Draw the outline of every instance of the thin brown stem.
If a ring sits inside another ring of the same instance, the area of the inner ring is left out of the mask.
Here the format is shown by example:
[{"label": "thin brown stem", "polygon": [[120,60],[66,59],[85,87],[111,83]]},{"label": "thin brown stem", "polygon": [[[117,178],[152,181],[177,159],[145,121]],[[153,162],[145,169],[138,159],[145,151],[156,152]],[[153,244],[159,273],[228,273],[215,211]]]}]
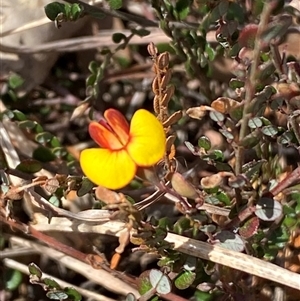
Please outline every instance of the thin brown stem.
[{"label": "thin brown stem", "polygon": [[[260,39],[263,32],[266,29],[274,4],[276,1],[266,2],[261,15],[261,19],[258,28],[256,38],[255,46],[253,52],[253,59],[250,70],[250,73],[245,83],[245,95],[243,113],[243,117],[241,121],[241,125],[239,137],[239,140],[241,143],[247,134],[248,128],[248,122],[252,113],[249,112],[250,108],[251,102],[255,94],[256,81],[257,73],[258,68],[260,59],[261,43]],[[235,168],[236,176],[242,172],[242,167],[244,163],[244,147],[241,145],[239,145],[236,150],[236,163]]]}]

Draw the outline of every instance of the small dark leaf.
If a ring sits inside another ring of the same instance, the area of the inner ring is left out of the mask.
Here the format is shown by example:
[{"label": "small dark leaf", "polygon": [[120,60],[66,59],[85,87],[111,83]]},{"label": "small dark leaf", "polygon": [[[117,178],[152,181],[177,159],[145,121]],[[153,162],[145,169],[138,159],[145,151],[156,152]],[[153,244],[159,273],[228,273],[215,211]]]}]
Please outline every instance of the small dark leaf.
[{"label": "small dark leaf", "polygon": [[51,133],[47,132],[43,132],[41,133],[40,133],[35,136],[35,140],[39,143],[42,144],[46,144],[46,143],[50,142],[53,137],[53,135]]},{"label": "small dark leaf", "polygon": [[51,150],[45,147],[41,146],[37,148],[36,148],[31,156],[35,159],[42,162],[47,162],[52,161],[56,159],[55,155],[51,152]]},{"label": "small dark leaf", "polygon": [[29,120],[23,120],[25,121],[20,121],[18,124],[19,127],[23,129],[28,129],[30,130],[35,128],[36,124],[36,122]]},{"label": "small dark leaf", "polygon": [[245,185],[247,181],[246,177],[243,174],[239,174],[239,175],[235,177],[231,177],[228,179],[228,183],[230,187],[235,188],[241,188]]},{"label": "small dark leaf", "polygon": [[186,18],[189,12],[189,7],[191,3],[191,1],[189,0],[179,0],[175,2],[177,3],[176,4],[175,9],[177,13],[180,20],[182,20]]},{"label": "small dark leaf", "polygon": [[262,197],[258,202],[256,206],[256,210],[255,213],[257,217],[265,221],[273,221],[279,217],[282,213],[282,206],[279,202],[274,200],[275,199],[264,197]]},{"label": "small dark leaf", "polygon": [[288,145],[295,139],[294,133],[288,130],[289,131],[284,132],[277,140],[279,144]]},{"label": "small dark leaf", "polygon": [[243,81],[236,79],[235,80],[234,78],[230,80],[229,84],[230,88],[235,89],[244,87],[245,83]]},{"label": "small dark leaf", "polygon": [[131,29],[131,31],[132,33],[141,37],[143,37],[147,36],[151,33],[150,31],[143,28],[139,29]]},{"label": "small dark leaf", "polygon": [[188,256],[183,267],[185,270],[190,272],[195,271],[197,263],[197,259],[196,258],[192,256]]},{"label": "small dark leaf", "polygon": [[184,231],[191,228],[191,220],[189,218],[185,217],[181,217],[174,225],[174,232],[175,232],[181,235],[183,232]]},{"label": "small dark leaf", "polygon": [[264,45],[268,45],[275,40],[275,43],[281,39],[286,33],[287,29],[289,28],[292,23],[292,17],[287,15],[283,15],[285,16],[282,16],[281,20],[273,23],[269,25],[269,28],[262,33],[261,37],[261,41]]},{"label": "small dark leaf", "polygon": [[91,190],[94,186],[94,184],[87,178],[83,178],[81,185],[78,191],[77,190],[77,195],[80,197],[84,196],[86,194],[91,191]]},{"label": "small dark leaf", "polygon": [[249,238],[255,234],[256,234],[259,226],[259,220],[257,217],[253,217],[246,221],[245,223],[241,228],[240,226],[239,233],[242,237],[246,239]]},{"label": "small dark leaf", "polygon": [[53,2],[51,3],[50,3],[44,7],[45,13],[48,18],[52,21],[56,21],[55,20],[60,13],[64,13],[65,11],[65,4],[57,2]]},{"label": "small dark leaf", "polygon": [[125,35],[121,33],[114,33],[112,36],[112,38],[113,42],[117,44],[121,42],[122,40],[126,41],[126,35]]},{"label": "small dark leaf", "polygon": [[42,166],[40,162],[36,160],[32,159],[25,159],[27,160],[23,160],[16,168],[16,169],[26,173],[35,173],[41,170],[42,168]]},{"label": "small dark leaf", "polygon": [[262,136],[260,132],[255,131],[250,134],[244,137],[245,138],[241,141],[241,145],[248,149],[252,148],[257,145],[260,141],[261,137]]},{"label": "small dark leaf", "polygon": [[216,243],[216,245],[229,249],[234,251],[241,252],[243,251],[245,246],[243,241],[238,234],[235,234],[229,231],[225,230],[220,232],[215,235]]}]

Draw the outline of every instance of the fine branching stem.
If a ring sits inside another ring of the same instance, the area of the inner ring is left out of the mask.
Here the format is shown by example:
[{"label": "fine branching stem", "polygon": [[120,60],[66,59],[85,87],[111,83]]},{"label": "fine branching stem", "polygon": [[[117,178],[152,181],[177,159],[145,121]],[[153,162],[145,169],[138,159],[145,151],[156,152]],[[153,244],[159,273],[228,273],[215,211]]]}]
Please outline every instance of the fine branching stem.
[{"label": "fine branching stem", "polygon": [[[241,122],[241,126],[239,135],[239,139],[240,143],[241,143],[247,134],[248,122],[251,116],[249,111],[252,100],[255,94],[256,81],[258,69],[260,58],[261,47],[261,43],[260,39],[263,32],[266,29],[274,4],[277,0],[269,2],[271,3],[266,2],[262,12],[260,21],[257,32],[254,50],[253,51],[253,59],[250,70],[250,73],[245,83],[245,95],[243,113],[243,117]],[[235,168],[236,176],[242,172],[242,167],[244,163],[244,147],[241,145],[239,145],[236,150],[236,161]]]}]

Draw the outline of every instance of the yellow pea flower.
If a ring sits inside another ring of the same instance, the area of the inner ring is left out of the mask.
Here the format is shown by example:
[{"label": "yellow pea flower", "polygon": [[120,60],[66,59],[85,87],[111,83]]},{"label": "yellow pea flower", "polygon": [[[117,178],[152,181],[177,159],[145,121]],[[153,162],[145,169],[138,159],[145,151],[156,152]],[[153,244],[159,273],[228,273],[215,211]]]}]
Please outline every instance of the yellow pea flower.
[{"label": "yellow pea flower", "polygon": [[134,178],[138,166],[143,167],[148,167],[157,163],[163,156],[165,152],[165,133],[162,125],[153,114],[143,109],[137,110],[133,116],[130,125],[122,114],[118,111],[114,109],[109,109],[104,112],[105,119],[98,122],[92,121],[89,126],[89,131],[91,138],[102,148],[95,148],[83,150],[80,156],[80,165],[85,175],[94,183],[110,189],[118,189],[124,187]]}]

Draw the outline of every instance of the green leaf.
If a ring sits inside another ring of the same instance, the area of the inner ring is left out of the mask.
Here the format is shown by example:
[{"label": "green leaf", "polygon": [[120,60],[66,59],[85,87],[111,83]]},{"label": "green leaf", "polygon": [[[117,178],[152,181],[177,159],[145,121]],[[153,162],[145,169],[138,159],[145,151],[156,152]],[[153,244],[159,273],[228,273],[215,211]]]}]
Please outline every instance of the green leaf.
[{"label": "green leaf", "polygon": [[196,291],[193,297],[194,299],[192,300],[199,301],[212,301],[217,299],[215,299],[216,297],[213,293],[201,291],[200,290],[196,290]]},{"label": "green leaf", "polygon": [[179,19],[180,20],[184,20],[187,16],[189,12],[190,8],[189,7],[191,3],[189,0],[179,0],[175,2],[177,3],[176,4],[175,9],[178,15]]},{"label": "green leaf", "polygon": [[198,141],[198,145],[199,147],[204,149],[206,151],[210,150],[211,146],[211,143],[208,137],[204,136],[203,136],[199,138]]},{"label": "green leaf", "polygon": [[68,154],[67,150],[63,147],[57,147],[53,149],[52,152],[57,158],[61,158],[67,155]]},{"label": "green leaf", "polygon": [[183,272],[177,276],[174,282],[175,285],[178,289],[182,290],[186,289],[191,286],[194,281],[196,277],[196,273],[194,273],[189,271],[185,271]]},{"label": "green leaf", "polygon": [[34,275],[38,277],[39,278],[43,277],[42,276],[42,272],[40,268],[35,264],[34,263],[30,263],[28,266],[29,272],[31,275]]},{"label": "green leaf", "polygon": [[261,42],[265,45],[270,45],[270,44],[273,40],[277,41],[283,37],[292,23],[292,17],[287,15],[285,15],[285,16],[281,18],[282,19],[278,21],[273,23],[262,33],[261,38]]},{"label": "green leaf", "polygon": [[56,158],[55,156],[50,149],[46,148],[47,147],[39,146],[41,147],[36,148],[33,153],[32,155],[33,159],[35,159],[42,162],[47,162],[55,160]]},{"label": "green leaf", "polygon": [[46,144],[46,143],[50,142],[53,137],[53,135],[51,133],[47,132],[43,132],[41,133],[40,133],[35,136],[35,140],[39,143],[42,144]]},{"label": "green leaf", "polygon": [[131,29],[131,31],[132,33],[141,37],[143,37],[147,36],[151,33],[150,31],[143,28],[139,29]]},{"label": "green leaf", "polygon": [[73,21],[77,21],[75,20],[79,19],[83,12],[83,10],[81,6],[80,5],[80,4],[75,3],[71,5],[70,14],[70,19]]},{"label": "green leaf", "polygon": [[25,159],[27,160],[23,160],[16,168],[16,169],[26,173],[35,173],[41,170],[42,168],[42,166],[40,162],[36,160],[32,159]]},{"label": "green leaf", "polygon": [[60,141],[59,140],[56,136],[53,136],[51,140],[51,142],[50,142],[52,147],[60,147],[61,145]]},{"label": "green leaf", "polygon": [[46,15],[51,21],[55,21],[55,20],[60,13],[65,13],[65,4],[57,2],[52,2],[45,6],[44,9]]},{"label": "green leaf", "polygon": [[125,35],[122,33],[114,33],[112,36],[112,38],[113,42],[117,44],[121,42],[122,40],[126,41],[126,37],[127,39],[126,35]]},{"label": "green leaf", "polygon": [[13,111],[14,117],[15,119],[19,121],[23,121],[27,119],[26,115],[20,111],[19,110],[15,110]]},{"label": "green leaf", "polygon": [[205,53],[206,53],[209,60],[212,61],[213,61],[216,55],[216,54],[215,50],[211,47],[209,43],[206,43],[205,48]]},{"label": "green leaf", "polygon": [[71,300],[78,301],[82,300],[82,297],[78,291],[71,287],[68,287],[63,290],[68,294],[68,296]]},{"label": "green leaf", "polygon": [[8,80],[8,85],[11,89],[15,89],[21,87],[23,85],[24,81],[24,79],[20,76],[16,74],[14,74],[10,76]]},{"label": "green leaf", "polygon": [[86,194],[91,191],[91,190],[94,186],[94,184],[87,178],[83,178],[80,189],[77,191],[77,195],[80,197],[84,196]]},{"label": "green leaf", "polygon": [[244,83],[245,85],[244,81],[242,81],[234,78],[230,80],[229,84],[230,88],[235,89],[244,87]]},{"label": "green leaf", "polygon": [[278,143],[285,145],[289,145],[294,139],[295,138],[294,133],[288,130],[289,131],[284,132],[279,138],[278,136]]},{"label": "green leaf", "polygon": [[111,9],[115,9],[116,10],[122,8],[123,2],[122,0],[108,0],[109,5]]},{"label": "green leaf", "polygon": [[18,124],[18,126],[22,129],[26,129],[31,130],[35,128],[36,124],[36,122],[29,120],[23,120],[25,121],[20,121]]},{"label": "green leaf", "polygon": [[230,20],[237,20],[240,24],[244,23],[245,16],[246,12],[245,13],[243,9],[238,3],[232,2],[230,2],[228,9],[227,15],[227,19]]},{"label": "green leaf", "polygon": [[137,287],[140,294],[143,295],[147,293],[148,291],[152,289],[152,286],[149,279],[149,275],[150,271],[148,270],[146,271],[144,271],[139,277],[137,283]]},{"label": "green leaf", "polygon": [[18,288],[22,281],[22,274],[20,271],[16,270],[9,269],[9,270],[5,272],[3,276],[5,281],[5,288],[8,290],[12,291]]}]

